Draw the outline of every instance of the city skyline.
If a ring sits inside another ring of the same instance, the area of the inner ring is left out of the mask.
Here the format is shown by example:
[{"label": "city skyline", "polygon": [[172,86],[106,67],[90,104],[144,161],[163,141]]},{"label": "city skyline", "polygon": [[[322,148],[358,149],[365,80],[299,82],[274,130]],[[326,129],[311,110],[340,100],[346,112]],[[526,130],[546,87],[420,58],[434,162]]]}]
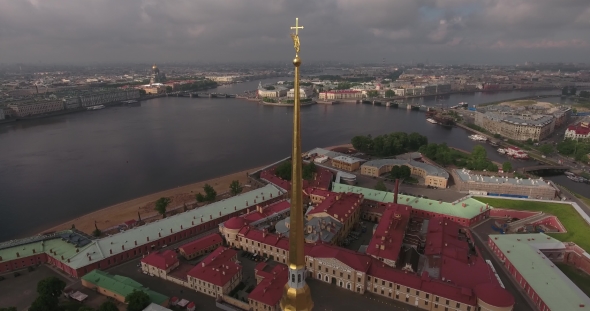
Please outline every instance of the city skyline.
[{"label": "city skyline", "polygon": [[134,0],[122,3],[109,0],[80,3],[69,1],[20,1],[0,0],[3,9],[0,13],[0,51],[4,63],[41,63],[182,62],[275,62],[290,58],[290,38],[281,30],[290,26],[291,18],[296,15],[313,30],[305,37],[305,56],[309,62],[330,60],[380,63],[384,59],[389,63],[417,62],[450,63],[514,64],[526,62],[583,62],[590,49],[590,4],[583,0],[568,1],[567,5],[554,1],[517,0],[441,1],[431,0],[371,1],[326,0],[310,2],[292,1],[233,3],[222,1],[179,2],[174,5],[157,2]]}]

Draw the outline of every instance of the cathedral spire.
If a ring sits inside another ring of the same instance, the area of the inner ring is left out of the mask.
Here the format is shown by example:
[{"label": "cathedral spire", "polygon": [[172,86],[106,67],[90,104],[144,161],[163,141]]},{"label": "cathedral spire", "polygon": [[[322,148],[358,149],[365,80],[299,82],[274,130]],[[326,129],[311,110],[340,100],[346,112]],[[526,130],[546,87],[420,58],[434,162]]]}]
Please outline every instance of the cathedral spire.
[{"label": "cathedral spire", "polygon": [[289,276],[282,299],[280,303],[281,309],[285,311],[310,311],[313,307],[313,302],[311,298],[310,287],[305,283],[306,271],[304,248],[304,222],[302,183],[301,133],[300,120],[301,116],[300,111],[300,106],[299,69],[301,62],[299,57],[300,47],[298,34],[298,30],[304,27],[299,26],[297,17],[295,27],[290,27],[296,31],[291,36],[293,40],[296,53],[293,63],[295,67],[294,92],[293,127],[292,158],[292,177],[290,219],[289,248],[289,256],[288,260],[289,268]]}]

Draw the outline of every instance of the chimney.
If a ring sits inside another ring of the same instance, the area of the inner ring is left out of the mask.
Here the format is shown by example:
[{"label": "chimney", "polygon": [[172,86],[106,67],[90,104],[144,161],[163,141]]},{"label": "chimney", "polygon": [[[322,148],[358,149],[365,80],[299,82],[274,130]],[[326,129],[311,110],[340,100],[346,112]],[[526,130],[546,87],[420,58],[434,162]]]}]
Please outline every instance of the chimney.
[{"label": "chimney", "polygon": [[271,192],[270,197],[271,199],[273,196]]},{"label": "chimney", "polygon": [[61,257],[61,260],[64,260],[63,254]]},{"label": "chimney", "polygon": [[150,241],[149,237],[150,236],[146,237],[147,241]]},{"label": "chimney", "polygon": [[92,260],[90,254],[88,257],[89,261],[91,261]]},{"label": "chimney", "polygon": [[183,225],[180,226],[181,230],[183,229]]},{"label": "chimney", "polygon": [[35,249],[32,249],[32,251],[35,255],[36,252]]},{"label": "chimney", "polygon": [[137,245],[137,241],[135,239],[134,244]]},{"label": "chimney", "polygon": [[158,232],[159,237],[161,237],[161,232]]},{"label": "chimney", "polygon": [[395,183],[394,192],[394,203],[397,204],[398,202],[399,183],[399,179],[396,179]]},{"label": "chimney", "polygon": [[68,257],[67,262],[70,263],[70,259]]},{"label": "chimney", "polygon": [[192,220],[191,225],[194,226],[194,221],[193,222]]},{"label": "chimney", "polygon": [[122,250],[125,250],[124,245],[122,245]]},{"label": "chimney", "polygon": [[17,259],[19,256],[20,258],[20,255],[18,251],[16,254]]},{"label": "chimney", "polygon": [[212,219],[212,215],[210,215],[210,219]]},{"label": "chimney", "polygon": [[110,254],[112,254],[112,249],[110,249]]},{"label": "chimney", "polygon": [[171,227],[170,229],[170,233],[173,233],[173,231]]}]

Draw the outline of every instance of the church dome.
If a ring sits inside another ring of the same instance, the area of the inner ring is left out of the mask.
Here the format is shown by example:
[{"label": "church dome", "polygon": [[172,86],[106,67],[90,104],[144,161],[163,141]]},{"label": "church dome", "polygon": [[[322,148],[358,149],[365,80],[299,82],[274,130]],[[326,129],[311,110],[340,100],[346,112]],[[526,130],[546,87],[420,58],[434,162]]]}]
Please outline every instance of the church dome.
[{"label": "church dome", "polygon": [[154,70],[158,69],[157,65],[155,63],[152,67],[152,70]]}]

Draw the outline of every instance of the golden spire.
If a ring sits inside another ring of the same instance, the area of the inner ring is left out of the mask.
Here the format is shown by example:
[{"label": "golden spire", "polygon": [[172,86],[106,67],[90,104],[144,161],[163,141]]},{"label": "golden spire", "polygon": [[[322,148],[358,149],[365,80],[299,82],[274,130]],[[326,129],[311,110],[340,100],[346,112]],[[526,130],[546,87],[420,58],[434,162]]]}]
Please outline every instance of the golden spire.
[{"label": "golden spire", "polygon": [[300,117],[300,104],[299,67],[301,63],[299,56],[300,47],[298,34],[298,30],[304,27],[299,26],[297,17],[295,27],[290,28],[295,30],[295,34],[290,34],[293,40],[296,53],[293,63],[295,67],[293,121],[292,164],[292,177],[290,219],[289,246],[289,278],[285,287],[285,291],[280,303],[282,311],[310,311],[313,307],[313,302],[311,298],[310,287],[305,283],[306,271],[304,248],[304,238],[302,178],[301,140]]}]

